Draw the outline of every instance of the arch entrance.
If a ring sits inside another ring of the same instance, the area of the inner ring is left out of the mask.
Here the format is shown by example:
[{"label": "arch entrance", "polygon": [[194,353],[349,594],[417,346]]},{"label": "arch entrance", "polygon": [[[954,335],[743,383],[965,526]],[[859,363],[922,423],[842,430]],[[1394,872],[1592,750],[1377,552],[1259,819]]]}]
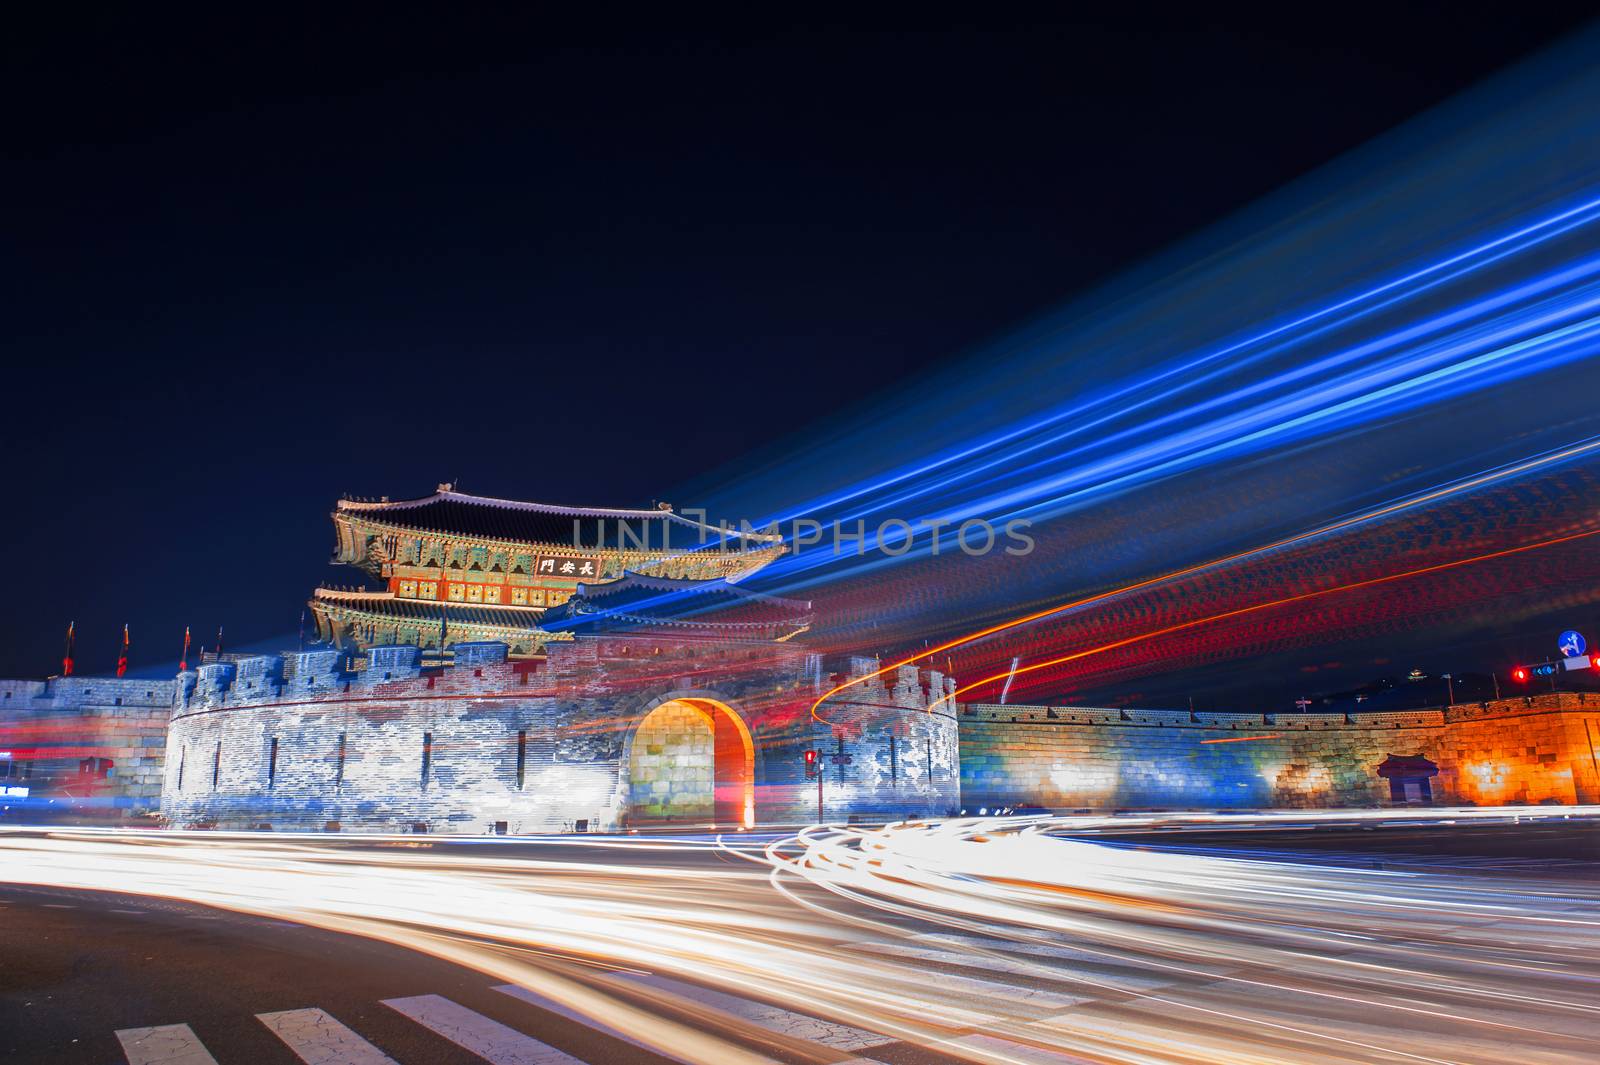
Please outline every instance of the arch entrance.
[{"label": "arch entrance", "polygon": [[754,746],[746,724],[728,705],[712,698],[682,697],[659,703],[640,720],[633,736],[629,758],[629,824],[710,823],[722,828],[754,826]]}]

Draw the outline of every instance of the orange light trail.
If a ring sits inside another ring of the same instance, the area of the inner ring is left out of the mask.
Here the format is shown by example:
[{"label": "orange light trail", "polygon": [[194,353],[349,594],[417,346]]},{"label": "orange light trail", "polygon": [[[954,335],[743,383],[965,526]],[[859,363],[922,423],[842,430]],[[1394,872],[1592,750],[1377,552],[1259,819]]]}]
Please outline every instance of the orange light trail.
[{"label": "orange light trail", "polygon": [[1283,738],[1283,734],[1279,733],[1247,736],[1208,739],[1199,741],[1201,745],[1210,744],[1235,743]]},{"label": "orange light trail", "polygon": [[1035,671],[1210,623],[1332,594],[1355,590],[1456,568],[1600,535],[1599,529],[1554,538],[1466,558],[1299,594],[1235,609],[1184,622],[1015,669],[992,675],[959,687],[952,693],[934,701],[927,709],[931,711],[942,704],[983,685],[1003,680],[1007,677]]},{"label": "orange light trail", "polygon": [[[824,724],[830,723],[818,712],[821,705],[836,694],[904,666],[1008,630],[1069,611],[1273,551],[1432,502],[1600,449],[1600,439],[1594,439],[1396,502],[1295,535],[1145,579],[1006,621],[931,647],[833,687],[813,702],[811,712],[813,719]],[[1016,670],[1025,673],[1053,662]],[[951,697],[934,701],[929,710]]]}]

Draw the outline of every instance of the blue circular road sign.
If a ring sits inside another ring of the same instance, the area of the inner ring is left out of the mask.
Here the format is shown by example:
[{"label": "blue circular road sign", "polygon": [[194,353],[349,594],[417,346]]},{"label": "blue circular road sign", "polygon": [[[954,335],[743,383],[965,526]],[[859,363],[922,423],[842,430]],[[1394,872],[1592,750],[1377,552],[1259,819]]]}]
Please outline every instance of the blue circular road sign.
[{"label": "blue circular road sign", "polygon": [[1587,645],[1584,636],[1575,630],[1568,630],[1561,633],[1558,639],[1558,646],[1563,655],[1569,658],[1583,656],[1586,652]]}]

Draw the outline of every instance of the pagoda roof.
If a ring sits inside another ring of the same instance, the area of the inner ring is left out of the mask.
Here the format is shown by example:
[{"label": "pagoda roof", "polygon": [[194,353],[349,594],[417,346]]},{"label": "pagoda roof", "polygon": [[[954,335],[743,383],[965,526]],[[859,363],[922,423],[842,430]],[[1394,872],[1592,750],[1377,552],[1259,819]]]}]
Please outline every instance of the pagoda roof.
[{"label": "pagoda roof", "polygon": [[314,602],[353,610],[372,615],[399,620],[459,623],[466,625],[492,625],[510,628],[537,629],[545,608],[488,604],[470,604],[442,601],[401,598],[388,591],[353,591],[319,588],[314,592]]},{"label": "pagoda roof", "polygon": [[703,547],[711,549],[725,540],[743,550],[754,550],[781,543],[781,535],[733,532],[728,536],[717,526],[691,520],[664,508],[646,510],[565,506],[470,495],[444,484],[432,495],[416,499],[392,501],[338,500],[337,513],[401,528],[445,536],[454,534],[506,541],[575,547],[618,546],[618,525],[626,525],[635,538],[649,537],[646,542],[655,547],[667,541],[680,551]]},{"label": "pagoda roof", "polygon": [[546,631],[600,632],[644,628],[701,629],[787,638],[810,626],[812,605],[809,601],[789,599],[751,591],[726,581],[673,580],[630,573],[615,581],[598,585],[580,584],[571,600],[545,612],[538,625]]}]

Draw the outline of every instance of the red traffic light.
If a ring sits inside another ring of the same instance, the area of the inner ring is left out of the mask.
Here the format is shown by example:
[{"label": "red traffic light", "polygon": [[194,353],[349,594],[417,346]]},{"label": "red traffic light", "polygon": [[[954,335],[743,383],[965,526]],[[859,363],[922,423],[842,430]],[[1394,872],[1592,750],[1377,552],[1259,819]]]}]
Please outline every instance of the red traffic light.
[{"label": "red traffic light", "polygon": [[809,749],[804,751],[803,757],[805,762],[808,766],[816,763],[818,752],[814,749]]},{"label": "red traffic light", "polygon": [[1511,676],[1513,680],[1519,683],[1526,683],[1529,677],[1528,669],[1518,666],[1511,671]]}]

